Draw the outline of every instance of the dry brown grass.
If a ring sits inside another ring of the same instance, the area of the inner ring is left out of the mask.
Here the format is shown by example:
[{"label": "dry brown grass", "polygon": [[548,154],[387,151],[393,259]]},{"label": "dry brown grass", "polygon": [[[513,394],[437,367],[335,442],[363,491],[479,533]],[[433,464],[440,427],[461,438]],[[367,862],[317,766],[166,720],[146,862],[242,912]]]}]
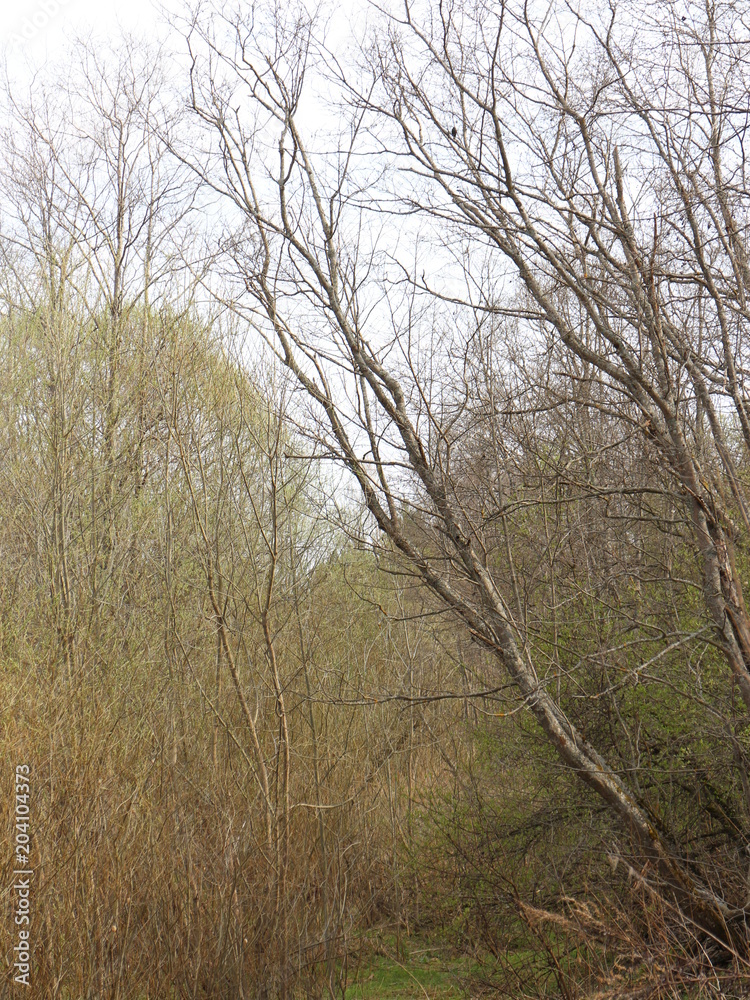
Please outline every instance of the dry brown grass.
[{"label": "dry brown grass", "polygon": [[[236,744],[221,733],[216,761],[212,761],[213,721],[193,688],[182,686],[176,713],[169,689],[144,668],[131,665],[128,678],[90,672],[77,677],[73,690],[53,684],[32,666],[4,670],[0,756],[6,762],[0,816],[4,830],[12,829],[12,778],[17,762],[31,766],[31,820],[34,875],[32,901],[33,997],[51,998],[229,998],[283,995],[299,988],[309,995],[321,994],[332,968],[326,968],[326,936],[332,940],[327,957],[340,958],[355,922],[366,923],[373,898],[388,895],[378,824],[366,823],[368,792],[355,804],[325,811],[326,865],[323,869],[316,811],[303,805],[292,810],[286,896],[280,913],[273,900],[277,876],[266,850],[257,788]],[[0,987],[1,997],[21,995],[6,967]],[[2,876],[5,887],[12,885],[12,862],[6,856]],[[331,784],[353,779],[355,769],[349,766]],[[302,774],[293,801],[304,802]],[[12,704],[12,695],[23,682],[23,695]],[[286,920],[286,939],[281,937],[281,919]]]}]

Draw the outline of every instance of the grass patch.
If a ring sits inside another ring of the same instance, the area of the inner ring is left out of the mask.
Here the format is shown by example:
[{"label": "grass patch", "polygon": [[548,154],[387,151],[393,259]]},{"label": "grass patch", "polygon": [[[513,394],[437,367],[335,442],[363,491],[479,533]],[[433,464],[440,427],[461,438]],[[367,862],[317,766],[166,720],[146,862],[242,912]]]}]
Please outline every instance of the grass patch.
[{"label": "grass patch", "polygon": [[353,973],[346,991],[346,1000],[408,1000],[427,997],[431,1000],[458,1000],[467,996],[465,981],[478,966],[475,960],[465,955],[447,959],[438,947],[431,947],[423,940],[411,939],[406,946],[402,943],[401,955],[397,956],[394,938],[382,939],[375,950]]}]

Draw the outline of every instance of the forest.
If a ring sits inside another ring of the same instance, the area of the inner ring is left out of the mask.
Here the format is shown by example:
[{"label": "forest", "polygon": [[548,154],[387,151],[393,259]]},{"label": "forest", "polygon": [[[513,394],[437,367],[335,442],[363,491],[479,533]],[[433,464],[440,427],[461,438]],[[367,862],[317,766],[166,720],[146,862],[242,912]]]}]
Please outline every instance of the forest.
[{"label": "forest", "polygon": [[744,142],[750,121],[750,17],[739,0],[642,4],[627,0],[413,0],[331,7],[219,1],[173,9],[159,38],[80,39],[22,83],[6,66],[0,91],[0,697],[3,957],[0,1000],[393,1000],[504,997],[516,1000],[706,1000],[750,995],[750,616],[744,596],[750,565],[750,205]]}]

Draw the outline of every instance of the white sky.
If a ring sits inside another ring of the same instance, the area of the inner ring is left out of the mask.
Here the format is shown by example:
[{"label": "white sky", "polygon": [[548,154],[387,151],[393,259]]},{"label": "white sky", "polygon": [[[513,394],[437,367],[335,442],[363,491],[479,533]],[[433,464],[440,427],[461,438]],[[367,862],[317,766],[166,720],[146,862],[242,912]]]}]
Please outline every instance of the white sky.
[{"label": "white sky", "polygon": [[[161,19],[152,0],[0,0],[0,43],[7,53],[12,65],[27,61],[37,65],[56,58],[63,50],[66,38],[78,34],[108,37],[118,34],[118,25],[128,31],[152,37],[159,27]],[[173,10],[178,4],[168,3]]]},{"label": "white sky", "polygon": [[[114,39],[123,31],[153,40],[167,35],[169,30],[164,20],[163,9],[182,14],[190,5],[189,0],[0,0],[0,58],[5,55],[12,80],[24,79],[32,70],[57,61],[65,52],[67,42],[77,36]],[[368,21],[368,0],[323,0],[327,15],[327,42],[334,45],[348,39],[353,24],[362,30]],[[318,8],[318,0],[311,0],[311,7]]]}]

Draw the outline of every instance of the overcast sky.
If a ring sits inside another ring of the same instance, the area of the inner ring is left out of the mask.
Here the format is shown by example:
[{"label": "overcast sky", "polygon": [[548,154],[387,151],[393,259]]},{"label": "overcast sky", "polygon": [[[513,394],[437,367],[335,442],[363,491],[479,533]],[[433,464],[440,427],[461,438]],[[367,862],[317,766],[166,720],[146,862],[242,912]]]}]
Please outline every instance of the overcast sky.
[{"label": "overcast sky", "polygon": [[[152,38],[160,23],[160,16],[152,0],[0,0],[0,40],[14,66],[27,60],[38,65],[50,59],[54,60],[63,47],[67,36],[92,33],[96,36],[112,36],[117,34],[120,27]],[[174,8],[178,5],[175,0],[167,5]]]},{"label": "overcast sky", "polygon": [[[57,61],[64,53],[67,41],[77,36],[114,39],[123,31],[143,36],[151,41],[169,32],[161,11],[182,12],[189,6],[189,0],[0,0],[0,54],[5,54],[12,81],[22,82],[32,70]],[[324,0],[326,41],[335,48],[347,45],[352,27],[358,35],[362,33],[371,13],[367,0]],[[313,8],[320,8],[319,0],[311,0]],[[376,6],[387,6],[388,0],[382,0]]]}]

